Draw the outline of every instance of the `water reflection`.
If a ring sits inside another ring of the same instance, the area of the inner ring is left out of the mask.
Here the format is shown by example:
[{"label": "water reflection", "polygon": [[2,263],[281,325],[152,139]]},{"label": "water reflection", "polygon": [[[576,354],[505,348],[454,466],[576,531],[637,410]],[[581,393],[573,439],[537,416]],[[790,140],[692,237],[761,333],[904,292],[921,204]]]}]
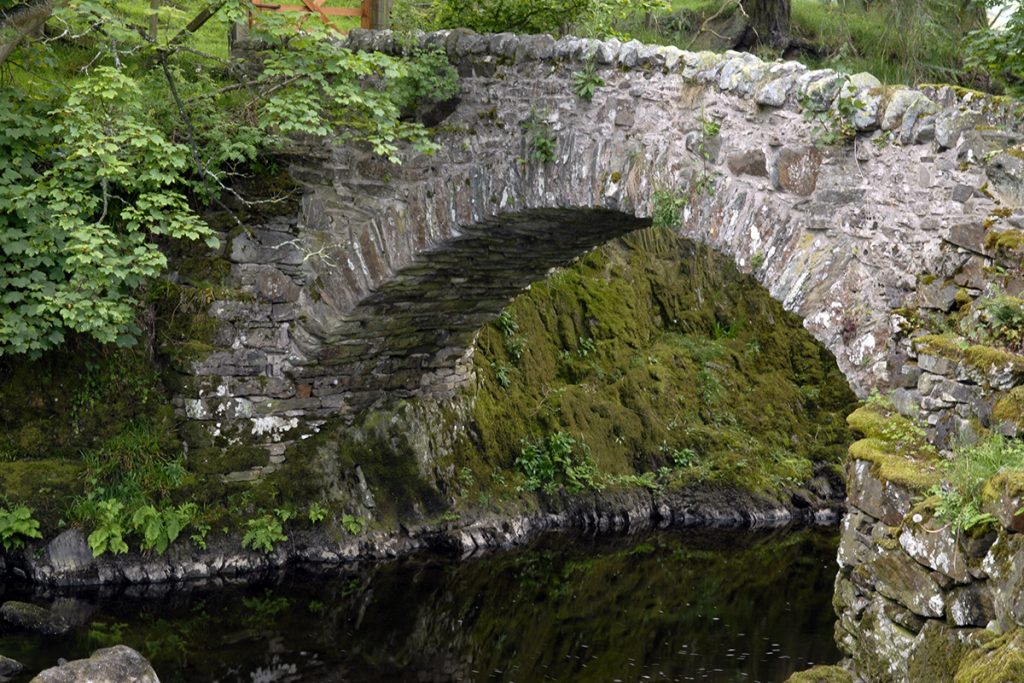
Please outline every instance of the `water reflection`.
[{"label": "water reflection", "polygon": [[121,594],[79,593],[61,605],[82,624],[69,636],[44,643],[25,634],[5,633],[0,638],[0,652],[19,659],[35,670],[52,665],[57,657],[83,657],[96,648],[122,641],[137,648],[153,661],[162,681],[521,681],[782,681],[793,671],[840,658],[832,640],[831,600],[836,537],[832,529],[773,533],[666,531],[640,536],[588,539],[552,534],[521,550],[460,561],[428,555],[326,575],[297,570],[254,585],[170,591],[158,598],[142,599]]}]

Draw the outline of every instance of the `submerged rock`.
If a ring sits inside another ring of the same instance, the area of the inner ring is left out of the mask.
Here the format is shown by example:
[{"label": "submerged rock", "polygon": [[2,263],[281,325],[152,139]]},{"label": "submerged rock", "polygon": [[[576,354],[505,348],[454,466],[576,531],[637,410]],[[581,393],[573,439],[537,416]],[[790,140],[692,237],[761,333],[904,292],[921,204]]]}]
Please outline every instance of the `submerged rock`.
[{"label": "submerged rock", "polygon": [[23,602],[9,601],[0,606],[0,619],[13,626],[51,636],[58,636],[67,633],[70,629],[70,624],[62,616],[58,615],[43,607]]},{"label": "submerged rock", "polygon": [[89,659],[75,660],[43,671],[29,683],[159,683],[159,679],[149,662],[136,651],[124,645],[119,645],[95,651]]},{"label": "submerged rock", "polygon": [[0,656],[0,681],[5,681],[24,670],[24,665],[14,659],[1,655]]}]

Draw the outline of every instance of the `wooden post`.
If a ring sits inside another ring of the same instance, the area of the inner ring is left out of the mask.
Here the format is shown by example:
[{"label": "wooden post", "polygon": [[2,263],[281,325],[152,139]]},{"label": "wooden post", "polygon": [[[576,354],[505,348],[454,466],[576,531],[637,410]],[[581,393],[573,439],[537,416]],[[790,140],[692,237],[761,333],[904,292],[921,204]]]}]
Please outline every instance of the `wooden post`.
[{"label": "wooden post", "polygon": [[361,6],[361,28],[368,29],[373,27],[373,19],[372,15],[373,9],[373,0],[363,0]]}]

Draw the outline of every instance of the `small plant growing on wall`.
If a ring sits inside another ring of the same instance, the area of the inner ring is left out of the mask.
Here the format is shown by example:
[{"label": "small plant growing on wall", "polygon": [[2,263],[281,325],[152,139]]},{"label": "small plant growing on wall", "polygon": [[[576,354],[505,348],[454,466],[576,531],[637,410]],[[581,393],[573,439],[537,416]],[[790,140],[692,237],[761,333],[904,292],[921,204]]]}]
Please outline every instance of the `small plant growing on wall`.
[{"label": "small plant growing on wall", "polygon": [[816,144],[825,145],[839,145],[851,143],[855,139],[857,131],[853,123],[853,119],[857,112],[863,109],[865,105],[861,100],[857,99],[852,95],[843,94],[844,83],[834,106],[824,111],[815,110],[810,99],[806,94],[799,99],[804,121],[813,123],[813,132]]},{"label": "small plant growing on wall", "polygon": [[576,95],[587,102],[591,102],[598,87],[605,85],[604,80],[597,74],[595,65],[592,61],[587,63],[583,69],[574,73],[573,80],[573,90]]},{"label": "small plant growing on wall", "polygon": [[682,217],[682,209],[688,204],[688,197],[680,190],[659,189],[653,192],[652,226],[657,227],[675,227],[680,224]]},{"label": "small plant growing on wall", "polygon": [[527,145],[527,156],[529,160],[545,163],[554,161],[556,157],[556,138],[546,115],[533,110],[522,125]]}]

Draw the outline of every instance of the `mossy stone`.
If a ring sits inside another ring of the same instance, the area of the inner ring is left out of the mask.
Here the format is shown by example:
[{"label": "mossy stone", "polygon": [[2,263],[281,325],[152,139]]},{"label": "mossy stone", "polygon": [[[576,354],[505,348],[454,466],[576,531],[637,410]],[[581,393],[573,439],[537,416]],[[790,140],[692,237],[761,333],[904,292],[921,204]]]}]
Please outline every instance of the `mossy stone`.
[{"label": "mossy stone", "polygon": [[965,654],[954,678],[954,683],[1017,683],[1024,680],[1024,629],[1016,628],[1011,631],[993,639],[977,648]]},{"label": "mossy stone", "polygon": [[807,670],[795,673],[786,680],[786,683],[853,683],[853,679],[850,673],[838,666],[819,665]]}]

